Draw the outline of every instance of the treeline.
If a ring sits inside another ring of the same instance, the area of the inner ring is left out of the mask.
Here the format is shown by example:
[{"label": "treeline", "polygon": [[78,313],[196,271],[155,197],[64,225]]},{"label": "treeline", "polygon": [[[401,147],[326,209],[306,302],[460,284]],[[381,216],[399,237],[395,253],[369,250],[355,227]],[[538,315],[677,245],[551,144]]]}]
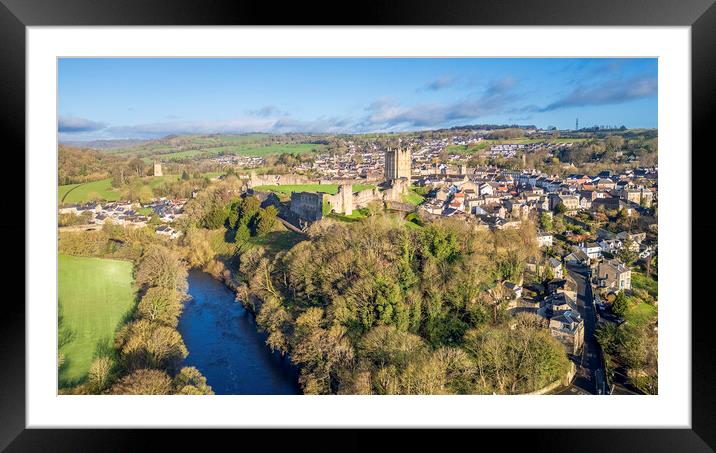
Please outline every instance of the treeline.
[{"label": "treeline", "polygon": [[100,232],[64,233],[60,235],[59,252],[77,255],[132,259],[135,263],[134,276],[138,305],[127,317],[126,323],[118,329],[111,347],[99,348],[91,365],[85,382],[72,389],[62,389],[63,393],[90,394],[214,394],[205,379],[195,367],[180,367],[188,352],[180,334],[176,329],[187,294],[187,270],[178,253],[169,242],[162,241],[146,229],[126,229],[121,227],[105,226]]},{"label": "treeline", "polygon": [[58,185],[75,184],[90,182],[106,178],[110,176],[111,169],[121,161],[121,159],[111,154],[88,149],[84,149],[59,145],[58,150]]},{"label": "treeline", "polygon": [[561,345],[549,335],[535,315],[513,318],[506,312],[504,280],[519,281],[526,259],[537,254],[534,226],[527,224],[518,230],[483,231],[462,222],[442,221],[417,229],[407,228],[402,220],[373,216],[361,223],[343,224],[326,219],[311,226],[309,239],[271,257],[257,246],[242,253],[239,268],[246,281],[239,289],[239,298],[257,313],[257,325],[268,333],[267,344],[301,366],[300,383],[306,394],[430,394],[451,393],[506,394],[531,392],[563,377],[570,365]]}]

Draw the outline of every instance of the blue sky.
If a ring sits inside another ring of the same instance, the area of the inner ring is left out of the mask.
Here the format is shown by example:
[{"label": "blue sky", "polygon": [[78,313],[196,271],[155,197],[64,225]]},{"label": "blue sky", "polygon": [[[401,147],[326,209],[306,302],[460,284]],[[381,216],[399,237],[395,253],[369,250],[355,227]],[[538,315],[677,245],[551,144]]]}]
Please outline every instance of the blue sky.
[{"label": "blue sky", "polygon": [[60,140],[81,140],[123,138],[155,138],[170,134],[242,133],[249,132],[364,132],[432,129],[469,124],[533,124],[539,127],[573,128],[577,116],[581,126],[600,125],[624,125],[628,127],[657,127],[657,59],[473,59],[459,58],[403,59],[124,59],[64,58],[59,61],[58,94]]}]

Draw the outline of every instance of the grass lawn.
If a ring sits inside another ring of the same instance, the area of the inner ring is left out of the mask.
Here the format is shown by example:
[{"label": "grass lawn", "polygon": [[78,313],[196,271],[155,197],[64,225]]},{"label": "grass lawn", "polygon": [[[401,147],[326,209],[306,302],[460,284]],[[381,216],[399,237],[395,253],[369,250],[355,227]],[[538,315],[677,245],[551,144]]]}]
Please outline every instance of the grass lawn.
[{"label": "grass lawn", "polygon": [[410,204],[416,206],[420,204],[424,201],[424,197],[423,196],[416,193],[416,192],[411,189],[408,193],[402,196],[402,202]]},{"label": "grass lawn", "polygon": [[115,190],[111,186],[111,178],[100,180],[82,184],[77,184],[58,186],[58,202],[67,204],[78,203],[83,203],[90,200],[91,196],[96,195],[101,201],[117,201],[120,197],[120,192]]},{"label": "grass lawn", "polygon": [[648,322],[657,316],[657,308],[650,304],[642,302],[636,305],[631,306],[624,316],[625,320],[633,324],[643,324]]},{"label": "grass lawn", "polygon": [[[293,192],[312,192],[325,193],[333,195],[337,194],[339,188],[338,184],[303,184],[301,185],[264,185],[255,187],[254,190],[273,192],[279,194],[284,194],[289,195]],[[374,189],[375,185],[365,184],[356,184],[352,186],[353,192],[358,192],[367,189]]]},{"label": "grass lawn", "polygon": [[328,214],[328,217],[338,220],[346,222],[355,222],[368,217],[369,210],[365,208],[359,208],[355,210],[349,215],[334,213]]},{"label": "grass lawn", "polygon": [[132,287],[132,263],[128,261],[59,255],[58,264],[58,292],[60,339],[60,351],[65,357],[65,362],[59,372],[59,387],[71,385],[84,379],[98,347],[102,347],[112,343],[115,331],[134,305],[134,293]]}]

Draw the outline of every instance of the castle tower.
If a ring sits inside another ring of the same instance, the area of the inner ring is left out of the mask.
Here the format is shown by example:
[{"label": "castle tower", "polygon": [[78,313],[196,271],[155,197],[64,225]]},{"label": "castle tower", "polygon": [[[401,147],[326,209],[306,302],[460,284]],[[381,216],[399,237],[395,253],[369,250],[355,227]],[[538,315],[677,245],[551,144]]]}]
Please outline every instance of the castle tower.
[{"label": "castle tower", "polygon": [[156,176],[163,176],[162,170],[161,163],[157,162],[154,162],[153,169],[153,175]]},{"label": "castle tower", "polygon": [[397,150],[389,149],[385,152],[385,179],[390,181],[391,180],[402,178],[406,178],[410,182],[411,172],[411,154],[409,149],[401,149],[400,146]]},{"label": "castle tower", "polygon": [[339,187],[339,194],[341,198],[341,202],[343,210],[343,214],[347,215],[351,215],[353,211],[353,197],[352,184],[341,184]]}]

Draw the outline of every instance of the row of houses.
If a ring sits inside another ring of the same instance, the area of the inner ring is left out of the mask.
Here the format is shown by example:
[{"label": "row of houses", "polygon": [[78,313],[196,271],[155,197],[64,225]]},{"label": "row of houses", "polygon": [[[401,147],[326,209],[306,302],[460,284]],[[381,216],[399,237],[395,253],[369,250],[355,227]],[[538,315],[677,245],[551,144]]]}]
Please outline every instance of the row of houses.
[{"label": "row of houses", "polygon": [[[182,234],[170,225],[183,215],[183,209],[187,199],[172,200],[162,197],[142,206],[129,202],[122,201],[101,203],[97,202],[78,204],[65,205],[59,208],[59,214],[85,215],[89,224],[102,225],[108,223],[136,228],[148,226],[152,214],[157,215],[162,224],[156,228],[156,233],[174,239],[178,238]],[[151,209],[151,213],[146,212],[146,208]],[[143,213],[138,212],[141,208]]]}]

